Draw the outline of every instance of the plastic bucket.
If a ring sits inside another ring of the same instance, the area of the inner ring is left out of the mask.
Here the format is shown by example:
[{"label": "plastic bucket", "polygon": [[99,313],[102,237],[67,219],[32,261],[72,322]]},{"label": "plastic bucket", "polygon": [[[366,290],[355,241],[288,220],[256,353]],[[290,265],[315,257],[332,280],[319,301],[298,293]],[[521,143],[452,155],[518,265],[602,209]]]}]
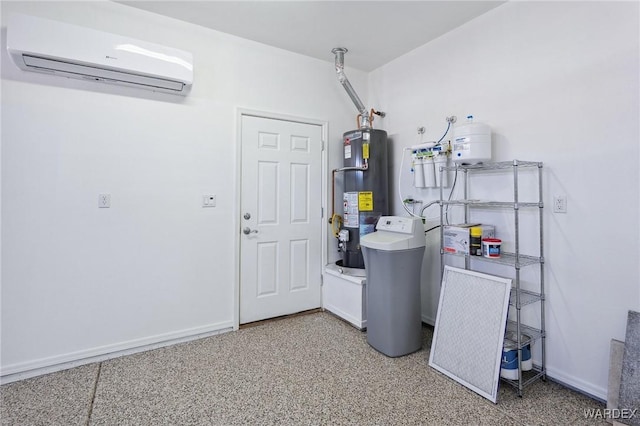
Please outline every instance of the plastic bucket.
[{"label": "plastic bucket", "polygon": [[[527,371],[532,370],[533,367],[531,353],[531,346],[532,345],[528,344],[527,345],[523,347],[521,351],[522,355],[522,357],[521,366],[523,371]],[[529,339],[529,336],[522,335],[523,339],[525,338]]]},{"label": "plastic bucket", "polygon": [[[505,338],[509,340],[504,343],[501,365],[501,376],[513,380],[518,380],[518,356],[517,345],[514,343],[517,339],[517,333],[510,331],[506,333]],[[533,366],[532,362],[531,343],[530,343],[522,347],[521,352],[521,365],[522,371],[527,371],[532,370]],[[527,341],[531,342],[531,336],[522,333],[521,336],[521,341]]]},{"label": "plastic bucket", "polygon": [[482,256],[489,258],[499,258],[501,253],[501,246],[502,240],[495,238],[483,238],[482,241]]},{"label": "plastic bucket", "polygon": [[501,364],[500,376],[512,380],[518,380],[518,351],[515,345],[505,344],[503,350]]}]

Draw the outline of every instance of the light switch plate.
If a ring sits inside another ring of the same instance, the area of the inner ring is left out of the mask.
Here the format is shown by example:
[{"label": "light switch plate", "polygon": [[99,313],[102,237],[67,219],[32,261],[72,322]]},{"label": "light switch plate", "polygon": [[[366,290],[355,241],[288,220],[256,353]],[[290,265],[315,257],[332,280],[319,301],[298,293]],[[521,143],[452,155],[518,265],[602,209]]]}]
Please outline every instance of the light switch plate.
[{"label": "light switch plate", "polygon": [[216,205],[216,195],[214,194],[211,194],[207,195],[203,195],[202,198],[202,207],[215,207]]}]

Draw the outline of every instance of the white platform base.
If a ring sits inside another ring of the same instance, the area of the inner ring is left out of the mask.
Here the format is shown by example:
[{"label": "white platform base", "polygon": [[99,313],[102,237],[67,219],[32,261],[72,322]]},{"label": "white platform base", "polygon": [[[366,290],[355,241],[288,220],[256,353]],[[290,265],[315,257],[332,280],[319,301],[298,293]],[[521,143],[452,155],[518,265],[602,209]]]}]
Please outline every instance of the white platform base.
[{"label": "white platform base", "polygon": [[353,271],[348,268],[340,268],[334,264],[330,264],[325,267],[323,274],[322,303],[323,308],[345,320],[360,330],[366,329],[366,305],[365,294],[366,278],[363,276],[355,276],[353,273],[364,275],[364,270]]}]

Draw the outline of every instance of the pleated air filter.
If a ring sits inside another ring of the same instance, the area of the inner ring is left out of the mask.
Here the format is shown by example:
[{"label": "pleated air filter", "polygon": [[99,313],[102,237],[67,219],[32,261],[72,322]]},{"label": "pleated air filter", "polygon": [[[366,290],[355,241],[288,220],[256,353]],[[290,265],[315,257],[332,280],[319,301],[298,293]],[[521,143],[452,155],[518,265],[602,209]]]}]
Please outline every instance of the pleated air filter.
[{"label": "pleated air filter", "polygon": [[502,352],[512,280],[467,270],[445,266],[434,333],[429,360],[430,366],[495,403],[497,396]]}]

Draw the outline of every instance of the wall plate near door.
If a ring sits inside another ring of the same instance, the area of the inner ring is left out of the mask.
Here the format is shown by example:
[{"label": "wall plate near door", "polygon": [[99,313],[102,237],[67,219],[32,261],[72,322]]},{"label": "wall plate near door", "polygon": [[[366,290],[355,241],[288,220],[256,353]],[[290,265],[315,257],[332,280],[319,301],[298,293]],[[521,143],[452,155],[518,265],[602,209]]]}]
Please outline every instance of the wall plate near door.
[{"label": "wall plate near door", "polygon": [[215,207],[216,205],[216,195],[214,194],[211,194],[207,195],[203,195],[202,198],[202,207]]}]

